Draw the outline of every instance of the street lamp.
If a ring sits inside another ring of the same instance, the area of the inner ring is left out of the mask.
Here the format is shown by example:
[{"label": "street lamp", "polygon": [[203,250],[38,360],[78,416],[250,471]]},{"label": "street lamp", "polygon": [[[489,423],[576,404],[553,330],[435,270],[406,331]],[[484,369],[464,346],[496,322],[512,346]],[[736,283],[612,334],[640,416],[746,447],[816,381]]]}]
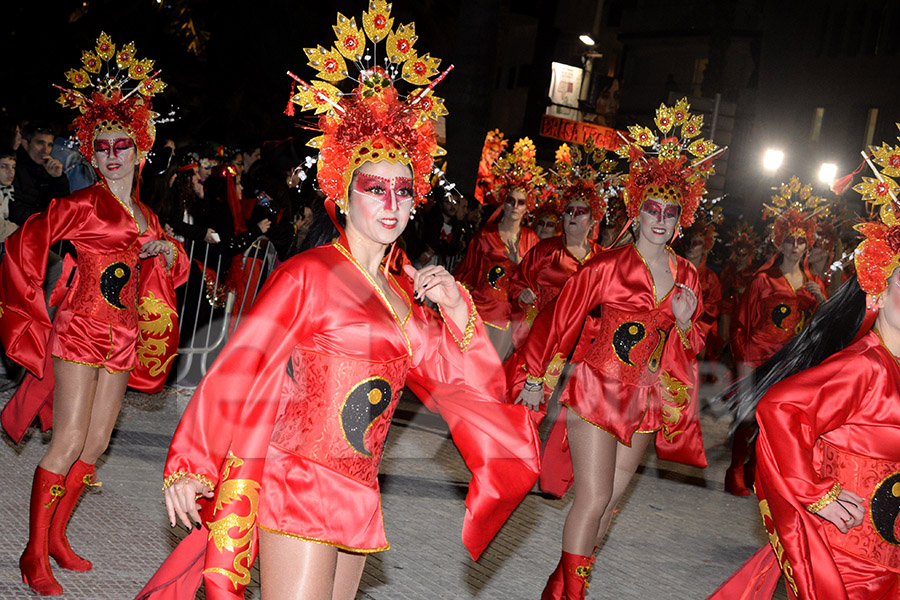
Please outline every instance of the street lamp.
[{"label": "street lamp", "polygon": [[832,163],[822,163],[818,175],[819,180],[823,183],[828,184],[832,184],[836,176],[837,170],[837,165]]},{"label": "street lamp", "polygon": [[767,149],[764,154],[763,161],[763,167],[768,171],[776,171],[782,165],[784,157],[783,151],[772,149]]},{"label": "street lamp", "polygon": [[583,43],[588,46],[594,46],[595,42],[591,35],[587,34],[583,34],[579,36],[579,40]]}]

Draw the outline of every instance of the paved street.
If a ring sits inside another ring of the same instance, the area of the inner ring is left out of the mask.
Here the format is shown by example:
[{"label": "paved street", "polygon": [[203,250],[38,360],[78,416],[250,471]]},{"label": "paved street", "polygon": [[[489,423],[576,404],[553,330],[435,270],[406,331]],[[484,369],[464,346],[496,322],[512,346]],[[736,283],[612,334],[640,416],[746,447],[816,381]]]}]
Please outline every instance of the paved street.
[{"label": "paved street", "polygon": [[[390,550],[369,558],[358,598],[375,600],[436,598],[537,599],[548,575],[558,560],[562,525],[571,496],[553,501],[532,492],[523,502],[477,564],[469,559],[460,539],[468,474],[440,419],[421,407],[414,399],[404,398],[397,412],[382,466],[383,503]],[[702,419],[710,466],[706,471],[658,461],[651,450],[636,476],[598,556],[588,599],[613,598],[620,600],[703,599],[766,540],[754,499],[731,497],[723,492],[722,479],[729,455],[723,445],[728,425],[707,413]],[[132,599],[185,531],[167,526],[160,488],[162,465],[186,395],[169,389],[154,396],[129,391],[108,455],[98,474],[104,486],[87,494],[75,512],[69,531],[73,547],[96,564],[92,573],[75,573],[54,569],[65,590],[65,599]],[[50,438],[32,428],[22,443],[15,447],[6,436],[0,450],[0,528],[6,541],[0,548],[0,597],[4,600],[35,598],[22,583],[16,563],[26,540],[28,488],[34,469]],[[248,598],[259,598],[258,584],[253,583]],[[9,392],[0,395],[4,403]]]}]

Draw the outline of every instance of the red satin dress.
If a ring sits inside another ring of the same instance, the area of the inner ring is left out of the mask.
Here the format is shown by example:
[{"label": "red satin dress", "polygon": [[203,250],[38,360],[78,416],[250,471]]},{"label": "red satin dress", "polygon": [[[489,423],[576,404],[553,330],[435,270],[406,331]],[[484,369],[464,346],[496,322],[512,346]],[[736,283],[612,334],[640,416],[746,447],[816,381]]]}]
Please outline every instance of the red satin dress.
[{"label": "red satin dress", "polygon": [[[731,344],[735,360],[756,368],[778,351],[794,336],[802,331],[818,304],[816,298],[804,288],[793,289],[778,267],[774,266],[757,273],[741,299],[731,325]],[[811,280],[825,287],[818,277],[812,276]]]},{"label": "red satin dress", "polygon": [[[130,211],[100,182],[64,198],[52,200],[47,210],[33,216],[6,241],[6,255],[0,265],[0,308],[0,335],[8,355],[28,369],[36,379],[27,378],[3,413],[3,424],[13,438],[18,440],[39,411],[45,428],[49,427],[53,384],[51,357],[105,369],[112,373],[134,370],[136,377],[129,383],[150,392],[161,388],[177,348],[177,320],[173,288],[186,280],[189,265],[185,253],[176,246],[176,259],[170,269],[162,256],[142,261],[137,254],[144,242],[166,238],[155,214],[135,197],[134,204],[143,213],[148,225],[142,233]],[[42,289],[50,245],[62,240],[70,240],[77,252],[77,259],[65,258],[62,275],[52,295],[51,304],[60,304],[51,326]]]},{"label": "red satin dress", "polygon": [[723,300],[722,293],[722,286],[718,277],[712,270],[707,267],[704,260],[697,269],[699,278],[704,310],[697,324],[702,327],[705,344],[708,349],[707,355],[711,360],[710,352],[719,350],[722,346],[718,333],[718,318],[721,312]]},{"label": "red satin dress", "polygon": [[[882,343],[872,330],[859,341],[815,367],[788,378],[771,388],[755,410],[760,429],[757,449],[756,489],[770,545],[761,549],[711,597],[717,600],[767,600],[773,596],[780,575],[784,576],[789,597],[805,600],[886,600],[900,598],[900,526],[897,519],[900,507],[900,365]],[[862,524],[843,534],[832,524],[812,512],[833,501],[843,488],[865,498],[865,516]]]},{"label": "red satin dress", "polygon": [[[518,348],[526,339],[536,316],[557,296],[566,282],[584,263],[604,248],[588,239],[590,249],[584,260],[579,260],[567,249],[565,236],[561,235],[539,241],[523,258],[510,281],[509,288],[509,298],[512,306],[513,344]],[[524,289],[531,289],[537,300],[532,304],[524,304],[519,300],[519,296]]]},{"label": "red satin dress", "polygon": [[398,315],[366,272],[339,241],[301,253],[277,268],[191,400],[174,435],[165,468],[167,483],[188,474],[216,488],[216,499],[202,511],[208,534],[188,537],[182,545],[207,548],[175,552],[138,598],[180,598],[170,588],[158,593],[171,574],[203,573],[208,598],[240,598],[256,553],[256,528],[361,553],[387,550],[377,473],[386,435],[404,384],[431,409],[440,412],[472,473],[462,540],[476,559],[518,503],[538,478],[539,441],[527,409],[503,402],[505,387],[498,358],[465,292],[471,318],[464,332],[428,308],[412,302],[412,281],[404,275],[387,275],[409,312]]},{"label": "red satin dress", "polygon": [[[511,317],[511,305],[509,295],[509,288],[511,280],[518,267],[509,257],[498,230],[498,221],[486,225],[470,242],[466,256],[455,271],[454,275],[458,281],[471,290],[472,297],[484,324],[505,331],[510,327]],[[520,260],[540,241],[535,232],[522,225],[520,232],[517,253]]]},{"label": "red satin dress", "polygon": [[[698,417],[696,379],[697,365],[696,354],[702,346],[702,332],[694,325],[681,334],[677,333],[671,301],[675,286],[657,303],[655,286],[649,268],[634,244],[630,244],[600,252],[569,279],[552,305],[539,314],[524,345],[506,365],[513,384],[513,398],[518,392],[527,374],[549,380],[544,392],[549,393],[570,354],[574,369],[559,401],[583,419],[611,434],[627,446],[635,433],[656,432],[656,446],[660,458],[706,467],[706,461]],[[699,302],[691,321],[695,321],[703,311],[697,272],[689,262],[668,250],[674,281],[687,286],[697,294]]]}]

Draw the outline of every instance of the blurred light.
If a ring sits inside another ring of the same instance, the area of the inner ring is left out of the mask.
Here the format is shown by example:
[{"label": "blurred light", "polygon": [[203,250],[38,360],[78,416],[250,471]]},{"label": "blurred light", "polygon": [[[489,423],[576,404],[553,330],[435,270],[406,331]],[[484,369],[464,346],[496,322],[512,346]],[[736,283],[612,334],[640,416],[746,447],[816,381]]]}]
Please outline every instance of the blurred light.
[{"label": "blurred light", "polygon": [[823,163],[820,167],[818,175],[819,180],[824,183],[831,184],[835,179],[837,172],[837,165],[832,163]]},{"label": "blurred light", "polygon": [[583,34],[579,36],[579,40],[586,45],[591,46],[595,45],[595,42],[593,38],[588,34]]},{"label": "blurred light", "polygon": [[783,164],[784,154],[782,151],[773,149],[766,149],[763,159],[763,165],[766,170],[773,171],[777,170]]}]

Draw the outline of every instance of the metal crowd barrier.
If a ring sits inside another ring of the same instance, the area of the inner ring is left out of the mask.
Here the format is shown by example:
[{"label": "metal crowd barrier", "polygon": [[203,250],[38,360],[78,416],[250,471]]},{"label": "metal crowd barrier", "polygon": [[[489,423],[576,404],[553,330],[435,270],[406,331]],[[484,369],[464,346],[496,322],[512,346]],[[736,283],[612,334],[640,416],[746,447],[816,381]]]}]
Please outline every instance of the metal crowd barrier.
[{"label": "metal crowd barrier", "polygon": [[[246,269],[249,261],[246,282],[237,313],[233,316],[236,300],[235,290],[228,290],[223,305],[214,306],[215,291],[219,289],[223,260],[221,255],[210,257],[210,245],[196,243],[191,246],[188,256],[192,266],[196,266],[194,252],[202,248],[202,269],[191,268],[188,280],[184,285],[184,295],[179,308],[179,347],[177,351],[175,385],[181,387],[192,387],[196,386],[224,345],[230,334],[239,324],[243,313],[252,306],[261,286],[274,267],[276,254],[273,246],[266,237],[259,237],[242,255],[241,267]],[[211,292],[205,281],[204,273],[215,262],[215,275]],[[184,331],[184,323],[193,321],[189,331]],[[184,318],[192,314],[192,319]]]}]

